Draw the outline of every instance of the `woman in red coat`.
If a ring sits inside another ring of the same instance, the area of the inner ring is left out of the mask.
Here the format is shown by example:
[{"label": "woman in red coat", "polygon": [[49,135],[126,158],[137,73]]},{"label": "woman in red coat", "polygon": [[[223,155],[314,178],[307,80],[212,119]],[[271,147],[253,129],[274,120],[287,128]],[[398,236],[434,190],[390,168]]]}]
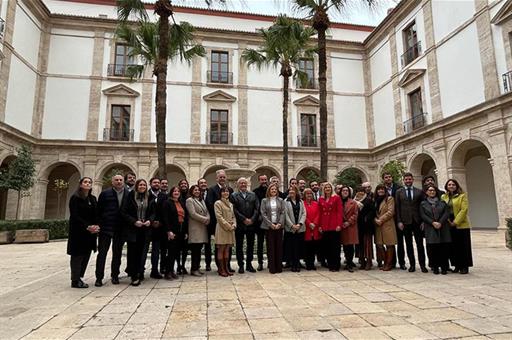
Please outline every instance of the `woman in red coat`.
[{"label": "woman in red coat", "polygon": [[313,199],[313,192],[309,187],[303,191],[304,197],[304,204],[306,212],[306,218],[305,225],[306,229],[305,234],[305,254],[306,270],[316,270],[314,263],[316,254],[318,253],[321,237],[319,221],[320,214],[319,209],[319,204]]},{"label": "woman in red coat", "polygon": [[329,183],[324,183],[323,196],[321,196],[319,200],[320,212],[320,225],[322,233],[322,244],[325,250],[329,271],[339,271],[340,267],[340,255],[341,247],[340,238],[341,228],[343,224],[342,207],[340,197],[334,193],[333,186]]},{"label": "woman in red coat", "polygon": [[341,191],[341,196],[343,212],[343,223],[341,233],[341,241],[343,245],[343,251],[345,256],[346,262],[345,270],[352,272],[356,266],[353,261],[355,250],[355,245],[359,243],[358,237],[357,220],[359,210],[356,202],[351,197],[351,192],[349,186],[342,186]]}]

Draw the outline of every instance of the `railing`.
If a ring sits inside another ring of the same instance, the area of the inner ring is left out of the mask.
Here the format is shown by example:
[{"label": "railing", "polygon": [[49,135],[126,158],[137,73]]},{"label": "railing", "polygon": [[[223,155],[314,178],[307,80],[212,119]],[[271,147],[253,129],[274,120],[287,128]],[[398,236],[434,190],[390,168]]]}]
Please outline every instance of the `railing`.
[{"label": "railing", "polygon": [[318,89],[318,85],[317,81],[313,78],[314,79],[309,79],[303,84],[298,78],[296,81],[296,88],[299,89]]},{"label": "railing", "polygon": [[219,72],[207,71],[207,82],[211,83],[232,84],[233,84],[233,73],[231,72]]},{"label": "railing", "polygon": [[116,129],[104,128],[103,135],[103,140],[106,141],[133,141],[134,139],[134,129]]},{"label": "railing", "polygon": [[414,60],[415,59],[420,55],[422,51],[421,47],[421,43],[419,40],[418,42],[405,51],[405,52],[401,57],[402,67],[404,67]]},{"label": "railing", "polygon": [[133,66],[138,66],[134,64],[109,64],[108,67],[107,74],[108,76],[112,76],[127,77],[128,75],[127,76],[128,67]]},{"label": "railing", "polygon": [[0,20],[0,40],[2,40],[4,35],[5,27],[5,22],[1,17]]},{"label": "railing", "polygon": [[418,114],[407,120],[403,123],[404,131],[405,134],[409,133],[426,125],[426,113],[421,113],[423,114]]},{"label": "railing", "polygon": [[298,138],[298,146],[303,147],[317,147],[318,145],[317,139],[318,141],[318,139],[316,135],[299,135]]},{"label": "railing", "polygon": [[504,90],[505,92],[509,92],[512,91],[512,71],[510,71],[502,75]]},{"label": "railing", "polygon": [[233,134],[229,132],[210,131],[206,133],[206,143],[209,144],[232,144],[233,142]]}]

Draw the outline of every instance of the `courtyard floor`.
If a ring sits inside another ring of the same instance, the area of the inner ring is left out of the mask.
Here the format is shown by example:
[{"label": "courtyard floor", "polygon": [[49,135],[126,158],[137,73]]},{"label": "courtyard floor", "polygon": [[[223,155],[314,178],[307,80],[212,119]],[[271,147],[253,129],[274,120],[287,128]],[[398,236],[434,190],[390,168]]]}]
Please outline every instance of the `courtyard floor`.
[{"label": "courtyard floor", "polygon": [[130,287],[126,277],[121,279],[121,285],[114,286],[109,282],[101,288],[94,287],[94,255],[84,280],[92,287],[88,289],[71,289],[69,285],[69,258],[65,254],[66,242],[51,242],[46,244],[12,245],[0,246],[0,339],[7,339],[191,339],[391,339],[426,339],[449,338],[486,339],[512,339],[512,252],[504,247],[504,232],[473,231],[474,266],[469,275],[451,274],[445,276],[401,271],[382,272],[378,270],[334,273],[325,270],[271,275],[266,271],[221,278],[214,271],[200,278],[188,276],[172,281],[147,279],[140,287]]}]

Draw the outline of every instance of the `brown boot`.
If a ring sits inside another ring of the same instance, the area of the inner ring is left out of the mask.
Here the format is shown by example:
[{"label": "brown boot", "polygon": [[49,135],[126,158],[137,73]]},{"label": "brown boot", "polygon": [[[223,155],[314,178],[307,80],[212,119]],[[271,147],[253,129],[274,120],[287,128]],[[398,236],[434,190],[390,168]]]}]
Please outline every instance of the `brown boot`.
[{"label": "brown boot", "polygon": [[378,246],[377,249],[377,262],[378,266],[382,271],[383,263],[385,260],[385,255],[384,248],[380,246]]},{"label": "brown boot", "polygon": [[393,247],[395,246],[391,246],[387,248],[385,254],[385,262],[384,266],[382,270],[385,271],[389,271],[391,270],[393,266],[392,265],[394,253],[395,248]]},{"label": "brown boot", "polygon": [[366,263],[364,270],[371,270],[372,266],[372,259],[368,259],[367,258]]},{"label": "brown boot", "polygon": [[228,275],[227,271],[226,270],[225,259],[219,259],[217,260],[218,266],[218,274],[223,277],[227,277]]},{"label": "brown boot", "polygon": [[224,263],[224,267],[226,272],[228,276],[233,276],[233,273],[229,270],[228,261],[229,263],[229,258],[225,258],[223,259]]}]

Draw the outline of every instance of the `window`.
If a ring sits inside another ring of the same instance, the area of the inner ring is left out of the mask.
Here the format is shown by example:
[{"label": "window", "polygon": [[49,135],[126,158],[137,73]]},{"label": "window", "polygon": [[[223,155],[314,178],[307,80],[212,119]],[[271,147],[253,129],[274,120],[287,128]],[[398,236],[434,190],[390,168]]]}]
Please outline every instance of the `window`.
[{"label": "window", "polygon": [[133,57],[129,56],[131,48],[124,44],[115,44],[115,51],[114,64],[109,66],[109,75],[118,76],[126,76],[127,72],[127,67],[133,64]]},{"label": "window", "polygon": [[130,120],[130,115],[131,107],[127,105],[112,105],[111,118],[110,131],[109,135],[111,140],[124,141],[128,141],[131,139]]},{"label": "window", "polygon": [[228,110],[211,110],[210,125],[210,144],[229,144],[228,118]]},{"label": "window", "polygon": [[403,37],[404,53],[402,56],[402,66],[405,66],[411,62],[418,57],[421,51],[421,45],[418,41],[417,34],[417,26],[414,20],[407,28],[403,30]]},{"label": "window", "polygon": [[299,145],[309,147],[317,147],[316,126],[316,114],[301,114],[301,134],[302,134],[299,138]]},{"label": "window", "polygon": [[208,78],[210,82],[217,83],[224,83],[228,84],[232,83],[232,79],[231,74],[229,71],[229,53],[225,51],[212,51],[211,56],[211,66],[210,73]]},{"label": "window", "polygon": [[410,112],[411,118],[407,120],[404,124],[404,129],[406,133],[410,132],[416,129],[423,127],[425,124],[425,115],[423,111],[422,102],[421,88],[419,88],[408,94]]},{"label": "window", "polygon": [[299,80],[296,87],[298,88],[313,89],[315,88],[315,81],[314,64],[314,60],[312,59],[301,59],[299,62],[299,70],[306,73],[308,79],[306,84],[302,84]]}]

